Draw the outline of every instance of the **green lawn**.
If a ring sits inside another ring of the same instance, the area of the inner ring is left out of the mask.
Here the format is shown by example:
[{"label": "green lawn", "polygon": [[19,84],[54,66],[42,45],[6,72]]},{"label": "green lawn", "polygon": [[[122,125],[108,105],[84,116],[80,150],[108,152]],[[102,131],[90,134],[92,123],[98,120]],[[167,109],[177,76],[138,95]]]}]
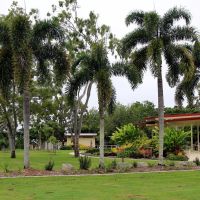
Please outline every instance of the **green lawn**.
[{"label": "green lawn", "polygon": [[200,171],[193,172],[179,172],[157,173],[122,174],[107,176],[95,176],[73,177],[65,176],[67,177],[29,178],[0,179],[0,199],[8,200],[12,199],[19,200],[40,200],[44,199],[53,200],[104,200],[146,200],[199,200],[200,196],[200,186],[199,182],[200,178]]},{"label": "green lawn", "polygon": [[[60,151],[62,150],[58,151],[55,154],[51,152],[43,151],[30,151],[30,159],[31,167],[37,169],[44,169],[45,164],[51,159],[54,160],[55,164],[55,165],[54,169],[58,170],[62,168],[61,167],[62,163],[68,163],[72,164],[76,169],[77,167],[78,169],[79,165],[78,159],[75,158],[69,153],[73,151]],[[18,170],[23,168],[23,151],[21,150],[17,150],[16,155],[17,153],[17,158],[15,159],[11,159],[10,157],[10,153],[8,152],[4,152],[0,151],[0,171],[3,171],[3,167],[5,164],[9,164],[8,165],[9,170]],[[97,158],[92,158],[92,167],[97,167],[99,162],[99,159]],[[112,159],[108,158],[106,158],[105,161],[106,163],[111,162]],[[128,159],[128,158],[124,160],[128,162],[133,162],[133,159]],[[152,162],[156,162],[154,161],[149,161]]]}]

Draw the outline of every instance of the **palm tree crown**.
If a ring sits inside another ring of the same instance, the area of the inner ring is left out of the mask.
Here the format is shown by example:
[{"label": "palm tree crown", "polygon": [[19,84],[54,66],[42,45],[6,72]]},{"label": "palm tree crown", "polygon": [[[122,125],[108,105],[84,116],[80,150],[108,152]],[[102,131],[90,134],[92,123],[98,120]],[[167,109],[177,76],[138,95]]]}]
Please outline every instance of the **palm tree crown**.
[{"label": "palm tree crown", "polygon": [[[185,46],[176,42],[181,41],[191,41],[196,38],[194,29],[189,26],[191,18],[189,13],[183,9],[174,8],[170,10],[162,17],[155,12],[145,12],[139,11],[133,12],[127,16],[126,21],[127,26],[133,23],[137,23],[138,27],[128,34],[122,39],[122,55],[129,60],[132,64],[132,66],[136,67],[141,75],[147,68],[149,65],[150,70],[155,78],[157,78],[158,90],[158,103],[159,125],[159,152],[160,164],[162,164],[163,156],[163,143],[164,121],[164,106],[163,91],[162,68],[162,56],[164,57],[168,66],[168,70],[166,76],[168,82],[170,86],[174,86],[178,81],[181,74],[186,73],[192,72],[194,67],[193,60],[191,55]],[[175,22],[181,19],[185,21],[185,26],[174,26]]]}]

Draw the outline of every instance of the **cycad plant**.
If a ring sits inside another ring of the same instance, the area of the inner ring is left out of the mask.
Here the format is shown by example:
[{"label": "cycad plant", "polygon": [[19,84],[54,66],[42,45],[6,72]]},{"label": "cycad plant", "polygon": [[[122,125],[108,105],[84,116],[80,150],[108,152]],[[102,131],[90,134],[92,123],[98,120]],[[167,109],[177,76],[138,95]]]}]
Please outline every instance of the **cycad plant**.
[{"label": "cycad plant", "polygon": [[[195,33],[193,28],[189,26],[191,18],[190,14],[184,9],[172,8],[162,17],[155,11],[149,12],[138,11],[130,13],[126,18],[126,24],[127,26],[133,23],[138,24],[137,28],[125,36],[122,40],[122,47],[121,51],[124,58],[128,59],[132,66],[137,68],[139,74],[143,74],[145,70],[149,67],[152,74],[157,79],[158,91],[158,95],[159,141],[159,163],[162,164],[163,162],[163,145],[164,123],[164,108],[163,85],[162,69],[163,63],[163,59],[164,57],[168,67],[166,77],[168,82],[170,86],[175,86],[179,79],[180,75],[185,74],[189,77],[194,70],[194,65],[192,57],[185,45],[176,42],[183,41],[191,41],[196,38]],[[181,26],[173,24],[182,18],[185,22],[185,25]],[[180,60],[184,60],[184,62],[180,62]]]}]

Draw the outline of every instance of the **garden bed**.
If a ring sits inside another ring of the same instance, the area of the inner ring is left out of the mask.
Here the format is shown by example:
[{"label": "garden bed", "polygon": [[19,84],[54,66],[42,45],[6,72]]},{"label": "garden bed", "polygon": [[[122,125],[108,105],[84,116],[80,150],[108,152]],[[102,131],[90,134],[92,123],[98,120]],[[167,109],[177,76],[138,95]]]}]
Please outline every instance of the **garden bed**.
[{"label": "garden bed", "polygon": [[200,166],[186,166],[182,167],[172,166],[161,166],[155,165],[157,166],[149,167],[137,167],[125,168],[121,168],[111,169],[113,168],[107,169],[108,168],[103,169],[95,168],[96,169],[82,170],[75,170],[77,169],[72,170],[69,172],[64,172],[60,170],[46,171],[48,170],[40,170],[29,168],[31,169],[26,169],[19,171],[0,172],[0,177],[10,177],[37,176],[50,176],[69,175],[76,175],[102,174],[121,173],[132,173],[137,172],[135,173],[142,172],[154,172],[171,171],[190,170],[200,170]]}]

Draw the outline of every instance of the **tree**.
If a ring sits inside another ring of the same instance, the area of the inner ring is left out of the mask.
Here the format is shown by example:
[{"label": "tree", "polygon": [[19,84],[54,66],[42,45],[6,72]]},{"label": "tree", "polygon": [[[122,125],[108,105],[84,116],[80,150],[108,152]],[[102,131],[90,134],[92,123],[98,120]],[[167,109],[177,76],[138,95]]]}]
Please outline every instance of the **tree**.
[{"label": "tree", "polygon": [[[7,35],[11,46],[10,50],[9,59],[13,61],[12,64],[12,69],[10,79],[12,78],[20,90],[23,95],[23,117],[24,139],[24,168],[30,168],[29,153],[29,134],[30,112],[30,83],[32,78],[33,66],[36,66],[39,73],[38,74],[40,78],[44,78],[48,74],[50,66],[52,65],[58,80],[61,81],[62,78],[66,76],[69,68],[69,64],[63,44],[63,39],[64,35],[62,30],[57,19],[45,20],[40,20],[36,19],[36,21],[33,25],[30,19],[30,16],[24,13],[23,9],[17,8],[15,3],[14,7],[6,17],[4,27],[8,34]],[[3,43],[4,47],[7,43]]]},{"label": "tree", "polygon": [[102,41],[94,43],[91,47],[91,51],[87,54],[86,53],[80,63],[81,68],[79,70],[75,75],[73,81],[69,86],[68,91],[67,89],[69,97],[74,98],[74,91],[77,91],[79,87],[91,81],[95,83],[96,83],[97,87],[98,99],[99,106],[100,126],[100,167],[104,167],[104,119],[105,113],[109,103],[111,102],[113,93],[113,87],[111,81],[111,68],[107,55],[107,50],[103,41]]},{"label": "tree", "polygon": [[117,129],[113,134],[111,138],[116,144],[121,145],[127,145],[131,143],[134,143],[135,140],[139,138],[139,137],[143,135],[143,131],[136,127],[132,124],[127,124],[120,128],[117,128]]},{"label": "tree", "polygon": [[[60,1],[60,7],[66,7],[59,15],[60,18],[63,23],[63,28],[65,26],[66,34],[69,39],[67,44],[70,48],[69,47],[70,54],[73,59],[73,63],[71,72],[71,76],[66,90],[71,100],[73,107],[73,117],[74,115],[73,124],[73,128],[75,136],[74,139],[74,146],[75,156],[79,156],[78,141],[82,125],[82,120],[83,114],[86,110],[88,101],[90,96],[90,92],[92,84],[96,83],[98,89],[99,107],[99,111],[102,119],[102,115],[103,116],[109,100],[108,100],[111,93],[111,80],[110,82],[111,73],[110,64],[107,57],[107,48],[113,49],[114,44],[113,42],[113,36],[110,32],[109,27],[105,25],[99,27],[97,23],[98,16],[91,11],[88,18],[86,19],[79,18],[77,15],[77,0],[66,1]],[[101,123],[101,135],[101,164],[103,165],[103,156],[104,141],[103,130],[104,125],[103,120],[100,119]],[[86,94],[86,101],[83,103],[82,99],[83,95],[79,92],[85,87],[83,94]],[[107,94],[103,90],[103,86],[108,87]],[[75,11],[69,15],[69,10]],[[105,84],[102,82],[105,80]],[[88,71],[91,69],[93,71]]]},{"label": "tree", "polygon": [[[132,66],[136,67],[141,75],[147,68],[149,66],[153,76],[157,78],[158,92],[158,107],[159,129],[159,164],[163,164],[163,145],[164,123],[164,106],[163,89],[162,66],[162,54],[165,59],[168,66],[167,79],[170,86],[174,86],[178,82],[180,75],[184,73],[191,74],[194,68],[193,60],[191,55],[185,46],[177,43],[177,41],[181,41],[184,40],[189,41],[193,40],[196,36],[193,28],[189,26],[191,17],[187,11],[183,9],[175,8],[171,9],[162,17],[155,12],[145,12],[139,11],[133,12],[126,17],[126,23],[128,27],[131,23],[135,23],[139,26],[130,33],[125,36],[122,40],[122,55],[129,60],[129,63],[132,63]],[[180,19],[183,19],[187,24],[183,26],[173,26],[175,22]],[[180,60],[184,60],[184,64],[181,68]]]},{"label": "tree", "polygon": [[199,77],[200,61],[200,45],[199,41],[195,41],[195,42],[194,46],[188,46],[188,48],[191,53],[193,57],[195,66],[195,70],[191,78],[189,80],[186,75],[177,86],[176,88],[175,97],[176,102],[179,107],[182,107],[183,102],[185,97],[186,97],[188,105],[188,107],[192,108],[196,106],[194,104],[196,99],[198,105],[198,99],[199,98],[195,99],[195,92],[196,88],[198,91],[199,83],[200,75]]}]

